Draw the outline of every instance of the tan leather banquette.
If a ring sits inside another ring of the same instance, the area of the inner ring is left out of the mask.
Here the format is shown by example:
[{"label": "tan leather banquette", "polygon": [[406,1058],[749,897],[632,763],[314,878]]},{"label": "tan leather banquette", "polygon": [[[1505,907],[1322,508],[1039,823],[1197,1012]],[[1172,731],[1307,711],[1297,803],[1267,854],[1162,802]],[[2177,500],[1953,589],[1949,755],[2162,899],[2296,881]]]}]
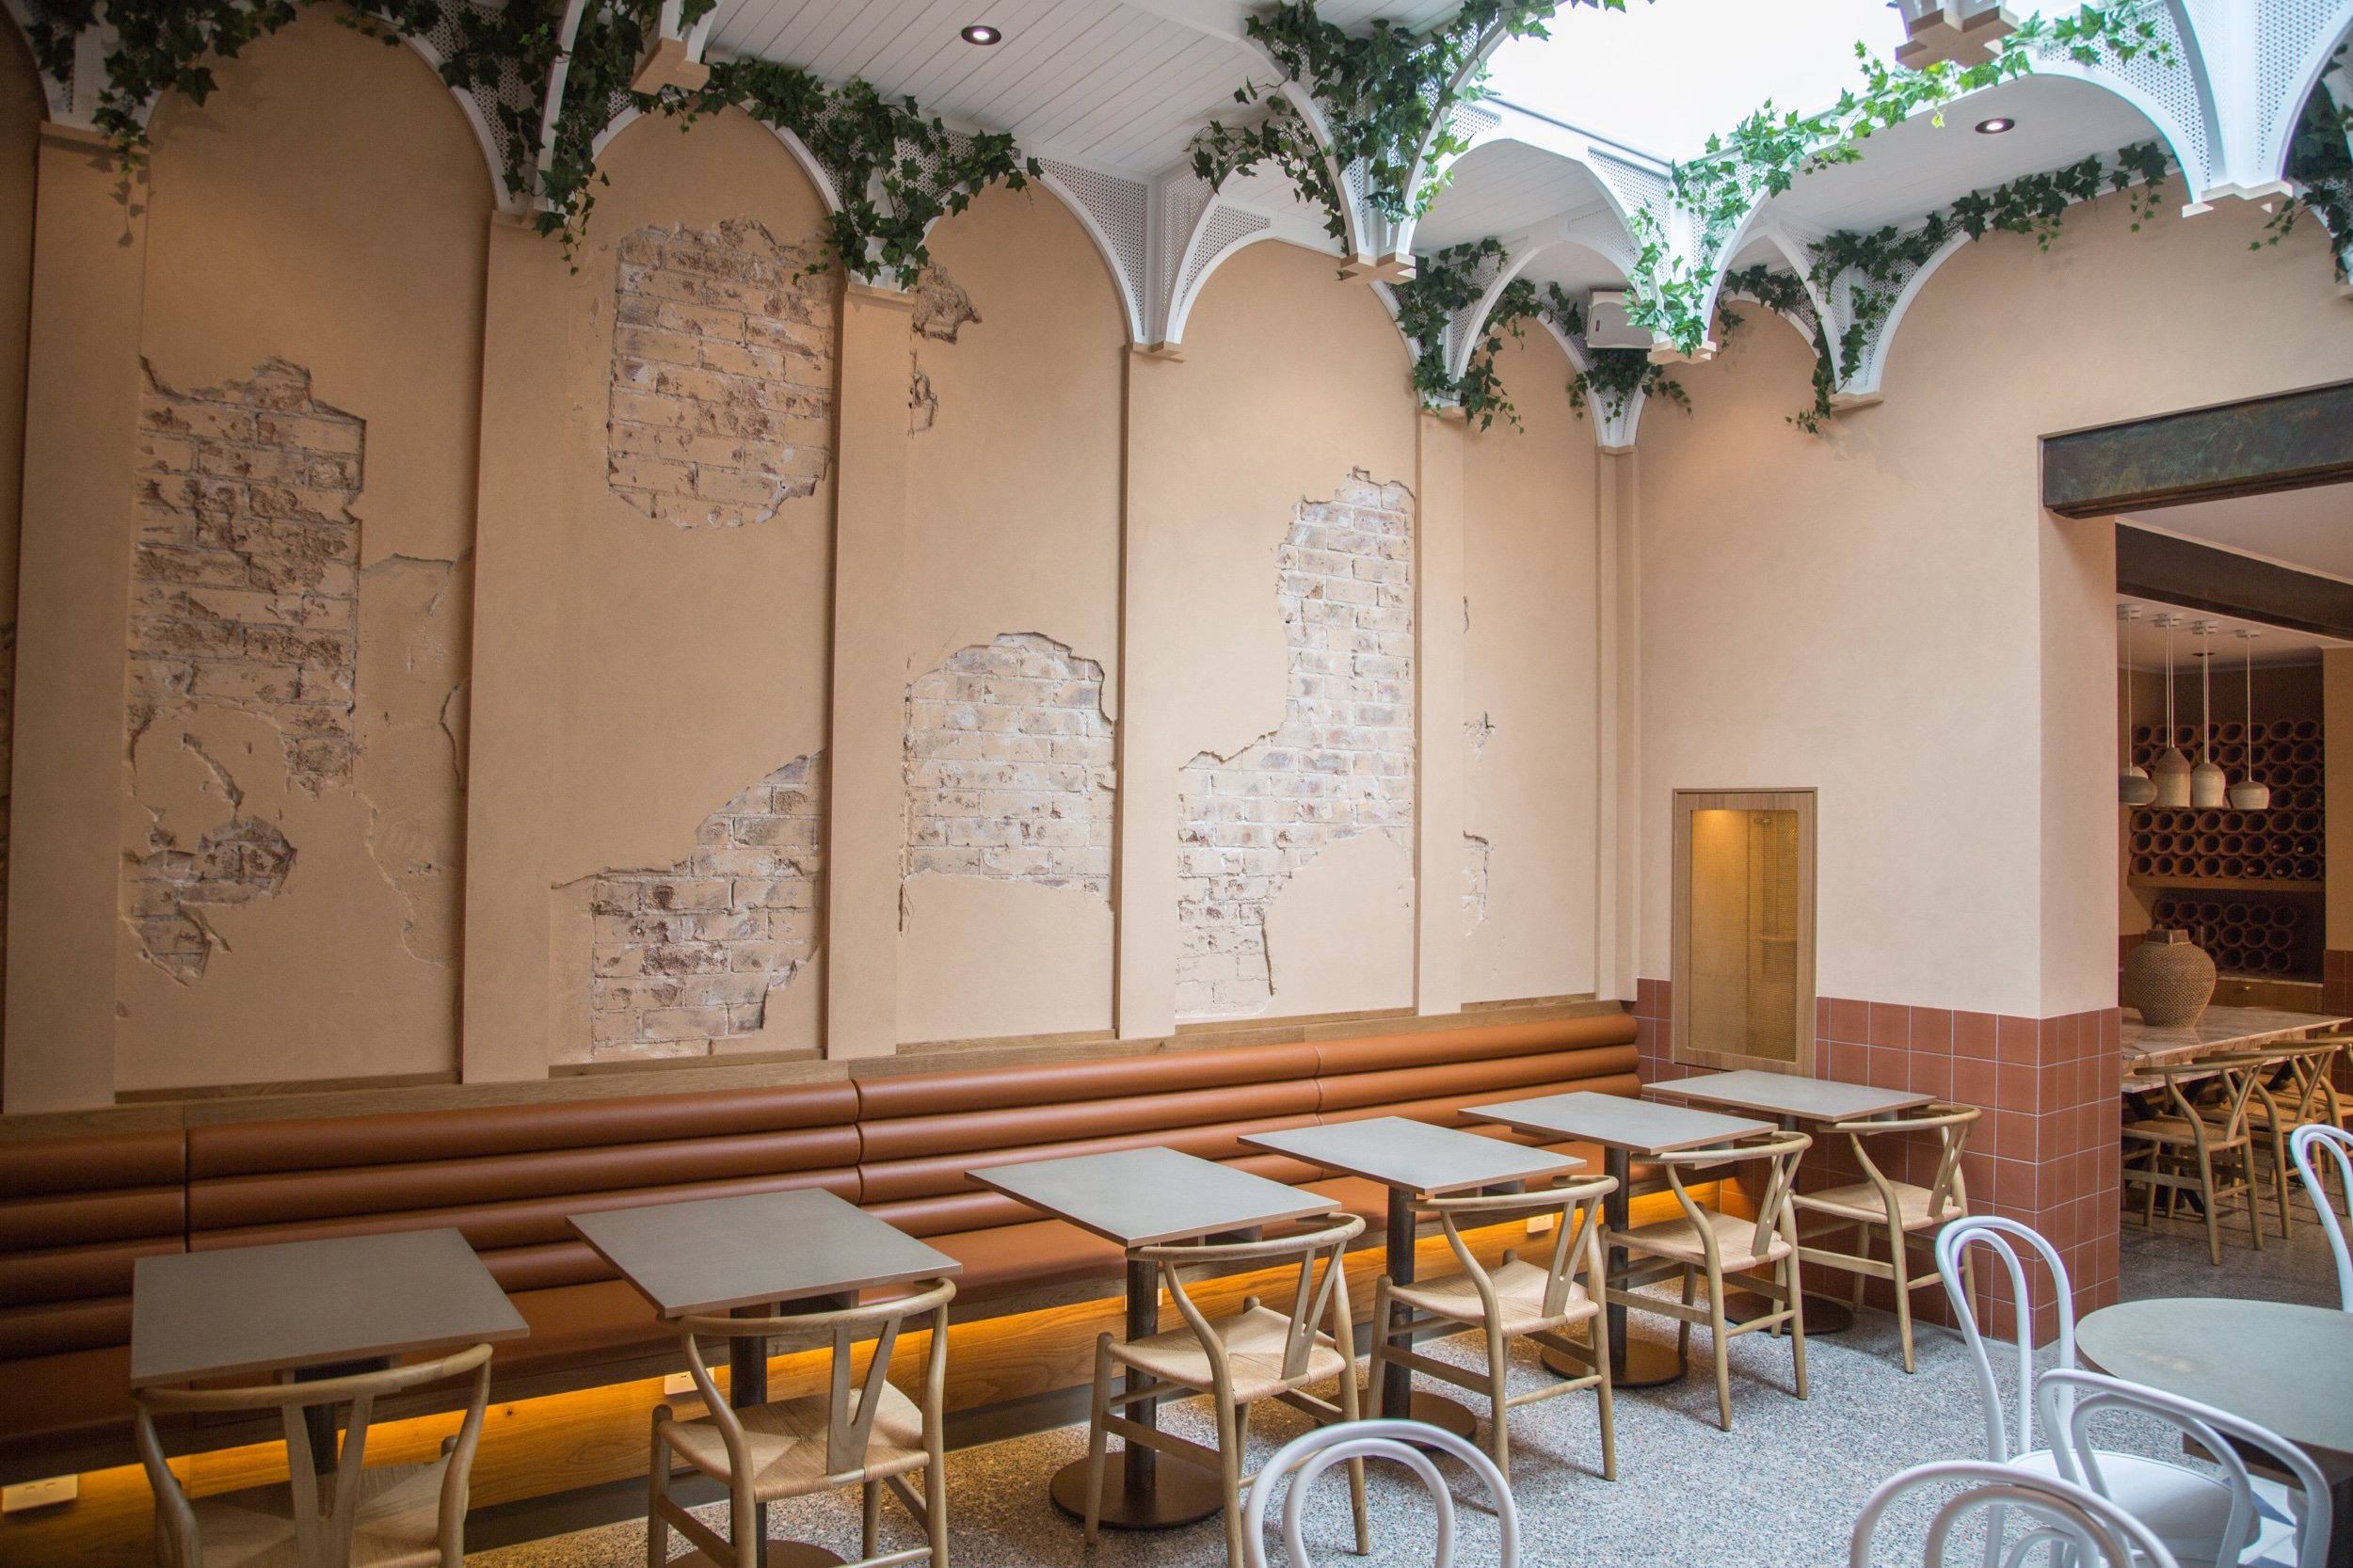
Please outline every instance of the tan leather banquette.
[{"label": "tan leather banquette", "polygon": [[1634,1093],[1633,1020],[1614,1015],[1321,1043],[1257,1046],[959,1072],[903,1073],[818,1084],[352,1117],[226,1123],[174,1131],[0,1144],[0,1477],[40,1475],[129,1459],[126,1380],[131,1264],[140,1254],[438,1225],[459,1227],[531,1324],[531,1337],[498,1350],[499,1395],[507,1399],[668,1369],[678,1349],[638,1295],[568,1229],[565,1216],[595,1208],[822,1185],[963,1260],[960,1316],[1019,1309],[1041,1295],[1108,1295],[1119,1288],[1118,1249],[967,1181],[976,1166],[1064,1154],[1160,1144],[1327,1192],[1380,1226],[1383,1193],[1241,1145],[1253,1131],[1385,1113],[1448,1123],[1479,1099],[1579,1088]]}]

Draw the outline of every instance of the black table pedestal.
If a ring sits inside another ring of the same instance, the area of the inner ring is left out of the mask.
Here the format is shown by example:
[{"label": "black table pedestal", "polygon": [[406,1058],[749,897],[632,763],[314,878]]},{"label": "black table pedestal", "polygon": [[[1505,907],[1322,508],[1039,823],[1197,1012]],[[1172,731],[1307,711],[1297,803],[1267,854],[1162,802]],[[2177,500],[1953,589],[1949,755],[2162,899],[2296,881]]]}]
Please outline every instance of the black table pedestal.
[{"label": "black table pedestal", "polygon": [[[1158,1466],[1159,1454],[1145,1446],[1130,1443],[1119,1454],[1108,1454],[1097,1522],[1105,1528],[1132,1530],[1172,1529],[1209,1517],[1225,1506],[1220,1479],[1203,1467],[1178,1463],[1163,1473]],[[1127,1339],[1132,1343],[1159,1332],[1160,1294],[1157,1265],[1130,1260],[1127,1266]],[[1065,1465],[1050,1480],[1049,1498],[1064,1513],[1083,1520],[1086,1509],[1088,1464],[1083,1458]],[[1127,1417],[1148,1428],[1157,1425],[1157,1400],[1123,1407]],[[1151,1381],[1143,1371],[1129,1368],[1124,1375],[1125,1387],[1130,1391]]]}]

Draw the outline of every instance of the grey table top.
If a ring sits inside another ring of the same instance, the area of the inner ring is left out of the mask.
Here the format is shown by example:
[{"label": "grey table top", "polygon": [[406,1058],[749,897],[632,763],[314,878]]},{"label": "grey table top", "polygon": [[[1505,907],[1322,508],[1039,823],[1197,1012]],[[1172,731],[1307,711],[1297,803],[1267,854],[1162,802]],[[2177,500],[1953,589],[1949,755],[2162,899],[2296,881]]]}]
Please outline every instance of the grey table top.
[{"label": "grey table top", "polygon": [[457,1229],[439,1228],[145,1256],[134,1264],[130,1384],[135,1388],[392,1356],[524,1337],[529,1328]]},{"label": "grey table top", "polygon": [[999,1165],[971,1171],[970,1178],[1126,1247],[1185,1240],[1331,1212],[1332,1200],[1173,1149],[1151,1147]]},{"label": "grey table top", "polygon": [[1814,1122],[1823,1122],[1872,1117],[1932,1103],[1933,1096],[1923,1093],[1881,1088],[1745,1068],[1647,1085],[1644,1092]]},{"label": "grey table top", "polygon": [[1659,1104],[1628,1097],[1583,1091],[1466,1108],[1465,1113],[1546,1136],[1583,1140],[1641,1156],[1691,1149],[1779,1130],[1772,1123]]},{"label": "grey table top", "polygon": [[663,1319],[705,1314],[957,1273],[963,1265],[828,1192],[812,1188],[593,1212],[569,1217],[570,1226],[652,1302]]},{"label": "grey table top", "polygon": [[1585,1165],[1580,1159],[1407,1118],[1385,1116],[1257,1134],[1241,1140],[1245,1144],[1281,1153],[1327,1169],[1433,1196],[1573,1173]]},{"label": "grey table top", "polygon": [[2273,1302],[2218,1298],[2171,1298],[2129,1302],[2097,1310],[2082,1320],[2077,1330],[2078,1358],[2097,1370],[2214,1406],[2267,1428],[2322,1458],[2353,1458],[2353,1312]]}]

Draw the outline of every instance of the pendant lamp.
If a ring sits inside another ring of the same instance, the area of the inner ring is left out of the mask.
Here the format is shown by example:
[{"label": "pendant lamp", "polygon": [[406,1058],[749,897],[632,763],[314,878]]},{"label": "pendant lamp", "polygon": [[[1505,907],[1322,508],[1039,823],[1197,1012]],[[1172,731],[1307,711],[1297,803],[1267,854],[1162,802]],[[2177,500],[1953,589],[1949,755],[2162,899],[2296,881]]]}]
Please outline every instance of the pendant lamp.
[{"label": "pendant lamp", "polygon": [[2255,728],[2252,719],[2251,688],[2251,643],[2260,633],[2251,629],[2239,628],[2236,634],[2246,646],[2245,661],[2247,732],[2249,736],[2247,776],[2228,790],[2228,800],[2232,808],[2243,811],[2266,810],[2271,803],[2268,787],[2255,780],[2253,769],[2258,748],[2254,742]]},{"label": "pendant lamp", "polygon": [[2147,772],[2134,761],[2131,738],[2133,731],[2132,706],[2135,654],[2134,624],[2139,616],[2140,605],[2125,603],[2118,605],[2118,616],[2125,625],[2126,648],[2122,680],[2125,691],[2125,763],[2119,776],[2120,802],[2127,808],[2147,807],[2156,799],[2156,787]]},{"label": "pendant lamp", "polygon": [[2190,763],[2175,742],[2173,630],[2181,618],[2168,613],[2157,617],[2157,624],[2166,631],[2166,730],[2167,747],[2150,771],[2156,792],[2153,804],[2160,808],[2186,808],[2190,802]]},{"label": "pendant lamp", "polygon": [[2211,635],[2216,623],[2203,620],[2193,626],[2201,642],[2201,661],[2202,681],[2201,759],[2190,774],[2190,806],[2196,809],[2220,809],[2227,804],[2227,776],[2212,758]]}]

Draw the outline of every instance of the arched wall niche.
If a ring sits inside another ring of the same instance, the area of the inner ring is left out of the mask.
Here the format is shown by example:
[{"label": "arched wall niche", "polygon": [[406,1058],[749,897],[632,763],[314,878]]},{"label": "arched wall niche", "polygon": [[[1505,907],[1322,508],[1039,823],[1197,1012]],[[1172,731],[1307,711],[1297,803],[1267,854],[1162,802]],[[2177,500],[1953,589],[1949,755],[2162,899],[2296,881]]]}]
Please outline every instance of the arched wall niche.
[{"label": "arched wall niche", "polygon": [[563,288],[567,418],[561,457],[566,543],[560,582],[562,667],[550,744],[555,761],[548,842],[556,957],[549,971],[555,1061],[816,1046],[824,956],[816,939],[822,880],[811,856],[780,856],[778,881],[794,881],[807,896],[790,917],[792,953],[764,974],[773,982],[688,1019],[651,1019],[599,992],[595,970],[623,966],[629,915],[664,878],[693,875],[696,849],[783,783],[799,819],[774,831],[821,835],[830,630],[840,268],[824,264],[824,201],[791,152],[760,121],[732,108],[693,122],[642,117],[617,132],[600,158],[606,177]]},{"label": "arched wall niche", "polygon": [[[1123,413],[1127,333],[1123,303],[1095,239],[1058,196],[1035,183],[1020,193],[994,187],[933,227],[912,343],[906,529],[901,596],[907,681],[908,834],[902,859],[899,1032],[903,1042],[1098,1031],[1112,1026],[1112,916],[1109,894],[1114,783],[1111,765],[1118,713]],[[1007,700],[1002,721],[1024,733],[1047,719],[1076,731],[1008,747],[1095,776],[1055,776],[1037,798],[1000,796],[1000,813],[1041,840],[1033,855],[976,854],[948,771],[940,699],[984,690],[1044,696],[1010,680],[1057,681],[1068,701],[1049,715],[1042,703]]]}]

